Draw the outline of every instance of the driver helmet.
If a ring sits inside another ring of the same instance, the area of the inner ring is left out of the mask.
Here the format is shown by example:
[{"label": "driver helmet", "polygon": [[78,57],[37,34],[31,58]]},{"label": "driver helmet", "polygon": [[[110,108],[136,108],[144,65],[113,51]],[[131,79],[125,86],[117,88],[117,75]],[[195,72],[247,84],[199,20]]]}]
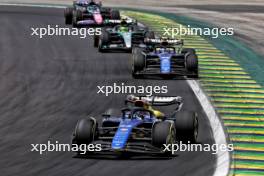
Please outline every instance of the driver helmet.
[{"label": "driver helmet", "polygon": [[157,52],[158,51],[160,53],[164,53],[165,52],[165,48],[158,48]]},{"label": "driver helmet", "polygon": [[127,19],[123,18],[120,23],[121,26],[126,26],[127,24]]},{"label": "driver helmet", "polygon": [[138,111],[134,113],[133,116],[134,118],[139,120],[143,120],[145,115],[144,112]]},{"label": "driver helmet", "polygon": [[96,4],[94,0],[90,0],[89,5],[96,5]]},{"label": "driver helmet", "polygon": [[147,108],[149,104],[146,100],[136,100],[134,104],[136,108],[137,107]]},{"label": "driver helmet", "polygon": [[88,6],[88,11],[90,11],[92,13],[98,13],[99,11],[98,6],[94,5],[90,5],[92,6]]},{"label": "driver helmet", "polygon": [[129,32],[129,29],[128,24],[126,20],[127,19],[122,19],[120,23],[119,31],[122,32]]},{"label": "driver helmet", "polygon": [[125,115],[126,118],[131,118],[131,111],[126,111],[124,115]]}]

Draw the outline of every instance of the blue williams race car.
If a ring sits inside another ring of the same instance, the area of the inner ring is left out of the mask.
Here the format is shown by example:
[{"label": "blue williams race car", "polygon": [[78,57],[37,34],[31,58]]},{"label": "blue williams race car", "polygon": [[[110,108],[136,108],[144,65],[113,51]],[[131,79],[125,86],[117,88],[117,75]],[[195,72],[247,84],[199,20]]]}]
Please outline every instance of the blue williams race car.
[{"label": "blue williams race car", "polygon": [[166,78],[178,76],[190,78],[198,78],[198,58],[194,49],[190,48],[183,48],[183,40],[178,40],[163,38],[158,39],[145,39],[145,46],[141,47],[135,47],[132,52],[132,76],[135,78],[142,78],[146,76],[152,76],[156,77],[157,76]]},{"label": "blue williams race car", "polygon": [[[195,143],[197,139],[198,131],[198,121],[197,114],[193,112],[181,111],[182,103],[182,97],[137,97],[133,95],[129,95],[125,101],[125,108],[116,112],[112,108],[102,115],[103,118],[100,126],[95,117],[91,117],[79,120],[73,134],[72,144],[79,145],[85,144],[87,145],[92,144],[96,145],[101,144],[101,151],[94,151],[91,153],[101,153],[105,154],[110,152],[112,154],[128,153],[141,154],[162,154],[169,155],[164,149],[164,145],[174,144],[181,141],[185,143],[189,141]],[[170,105],[175,105],[175,111],[170,114],[166,114],[152,107],[156,106],[167,106]]]}]

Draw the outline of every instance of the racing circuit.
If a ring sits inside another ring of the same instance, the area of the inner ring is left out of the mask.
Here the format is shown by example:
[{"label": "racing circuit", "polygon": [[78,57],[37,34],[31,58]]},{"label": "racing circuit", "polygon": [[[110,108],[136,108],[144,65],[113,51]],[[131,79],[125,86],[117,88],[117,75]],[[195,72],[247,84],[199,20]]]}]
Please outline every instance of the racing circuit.
[{"label": "racing circuit", "polygon": [[193,92],[185,80],[135,80],[131,78],[129,59],[131,55],[117,53],[105,54],[99,53],[93,46],[92,38],[82,39],[75,37],[53,37],[45,39],[40,39],[30,36],[30,27],[53,25],[64,25],[63,10],[59,9],[30,7],[16,7],[0,6],[0,19],[1,25],[0,32],[1,73],[0,84],[1,124],[0,133],[2,138],[0,149],[2,156],[0,162],[2,169],[1,175],[26,175],[90,175],[147,175],[156,175],[163,176],[177,175],[200,176],[213,175],[216,163],[216,156],[206,152],[183,152],[173,159],[133,158],[128,160],[104,159],[85,159],[73,158],[74,154],[69,152],[53,152],[42,155],[30,151],[31,143],[45,143],[49,140],[64,143],[69,143],[72,132],[77,121],[87,115],[93,115],[97,117],[110,107],[122,108],[125,95],[112,95],[108,97],[96,93],[98,85],[107,85],[116,82],[122,82],[132,85],[168,85],[169,95],[182,96],[184,100],[183,109],[197,111],[200,123],[198,141],[202,143],[213,144],[214,142],[212,131],[207,117]]}]

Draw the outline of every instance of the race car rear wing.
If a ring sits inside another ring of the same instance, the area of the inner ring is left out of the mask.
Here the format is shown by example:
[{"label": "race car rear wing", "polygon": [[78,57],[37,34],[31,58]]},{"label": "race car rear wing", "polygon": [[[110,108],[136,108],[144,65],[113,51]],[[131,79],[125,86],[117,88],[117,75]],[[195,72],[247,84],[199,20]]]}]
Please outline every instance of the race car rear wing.
[{"label": "race car rear wing", "polygon": [[181,39],[177,40],[179,39],[164,39],[160,38],[154,39],[146,38],[144,41],[145,43],[150,44],[158,44],[165,45],[163,44],[170,45],[183,45],[183,40]]},{"label": "race car rear wing", "polygon": [[171,97],[161,96],[140,96],[128,95],[126,99],[126,102],[134,102],[138,100],[143,100],[149,103],[150,105],[155,106],[166,106],[176,104],[182,104],[182,97],[178,96]]},{"label": "race car rear wing", "polygon": [[[104,23],[111,24],[120,24],[125,20],[116,20],[108,19],[104,21],[106,22]],[[126,24],[135,24],[138,22],[136,20],[132,19],[128,18],[130,19],[125,19]]]}]

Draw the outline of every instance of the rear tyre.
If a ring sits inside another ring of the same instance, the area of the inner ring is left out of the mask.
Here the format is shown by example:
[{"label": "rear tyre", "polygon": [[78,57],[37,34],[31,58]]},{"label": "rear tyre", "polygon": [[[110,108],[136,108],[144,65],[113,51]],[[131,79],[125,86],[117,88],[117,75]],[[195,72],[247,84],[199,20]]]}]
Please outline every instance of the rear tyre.
[{"label": "rear tyre", "polygon": [[155,39],[155,33],[152,31],[147,31],[145,34],[145,38],[151,39]]},{"label": "rear tyre", "polygon": [[182,51],[183,54],[188,54],[186,53],[192,54],[196,54],[196,53],[195,49],[191,48],[183,48]]},{"label": "rear tyre", "polygon": [[73,8],[69,7],[67,7],[64,11],[65,23],[66,25],[71,24],[72,24],[73,12]]},{"label": "rear tyre", "polygon": [[72,18],[73,27],[79,27],[78,22],[79,21],[83,20],[83,16],[82,11],[78,10],[74,11],[73,12],[73,20]]},{"label": "rear tyre", "polygon": [[198,132],[198,121],[197,114],[193,112],[185,111],[181,111],[175,114],[176,115],[175,128],[176,128],[177,140],[186,143],[189,141],[192,143],[196,143],[197,142]]},{"label": "rear tyre", "polygon": [[111,19],[117,20],[121,19],[120,12],[117,10],[112,10],[111,13]]},{"label": "rear tyre", "polygon": [[159,148],[162,148],[164,144],[171,144],[175,143],[175,129],[174,124],[166,121],[162,121],[164,122],[158,122],[153,125],[152,132],[152,145]]},{"label": "rear tyre", "polygon": [[198,59],[196,54],[192,54],[188,53],[185,58],[185,62],[187,71],[193,75],[189,76],[187,76],[193,78],[197,78],[199,77],[198,70]]},{"label": "rear tyre", "polygon": [[132,74],[133,78],[139,78],[141,77],[137,74],[138,72],[143,70],[145,66],[145,56],[142,54],[143,50],[142,48],[133,48],[132,55]]}]

